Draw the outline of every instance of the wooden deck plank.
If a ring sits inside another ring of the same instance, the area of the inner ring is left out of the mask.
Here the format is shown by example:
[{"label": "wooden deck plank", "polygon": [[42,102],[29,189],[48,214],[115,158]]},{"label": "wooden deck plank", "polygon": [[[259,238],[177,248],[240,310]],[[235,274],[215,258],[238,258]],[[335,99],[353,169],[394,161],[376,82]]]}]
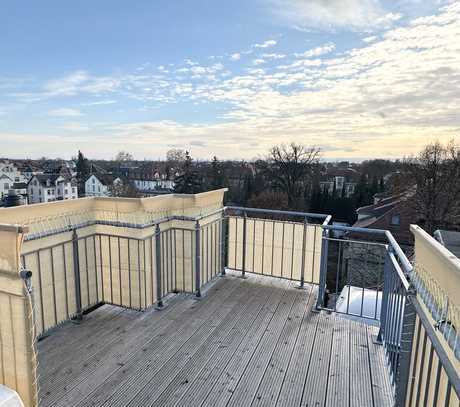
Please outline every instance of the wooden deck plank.
[{"label": "wooden deck plank", "polygon": [[[87,358],[94,353],[109,340],[122,331],[124,327],[132,321],[137,320],[139,313],[138,311],[123,309],[120,312],[120,307],[109,306],[110,308],[106,310],[107,318],[98,318],[97,322],[90,324],[84,319],[78,326],[81,330],[84,336],[79,335],[68,337],[61,337],[60,341],[68,342],[68,346],[72,348],[72,353],[64,354],[59,351],[59,347],[55,346],[51,352],[48,352],[42,348],[40,343],[42,357],[40,357],[38,369],[38,374],[46,379],[53,380],[53,377],[59,376],[61,371],[73,360],[75,353],[83,355]],[[98,331],[98,335],[94,335],[94,331]],[[72,330],[73,333],[77,332]]]},{"label": "wooden deck plank", "polygon": [[[192,358],[196,357],[196,354],[201,347],[205,347],[216,338],[219,342],[232,327],[235,323],[235,318],[238,318],[252,298],[247,294],[251,291],[243,281],[235,293],[229,297],[219,305],[205,322],[196,330],[194,334],[175,351],[175,346],[170,350],[171,357],[167,359],[164,351],[162,357],[156,364],[152,363],[146,372],[138,368],[136,363],[134,373],[127,382],[117,386],[111,396],[107,398],[103,405],[125,407],[132,401],[135,406],[145,406],[161,393],[162,388],[166,387],[168,378],[173,378],[174,372],[179,370]],[[150,387],[149,391],[142,391],[146,386]],[[148,386],[152,380],[155,385]]]},{"label": "wooden deck plank", "polygon": [[350,324],[350,407],[374,406],[372,390],[371,375],[369,363],[369,349],[367,339],[367,332],[366,325],[362,323],[351,321]]},{"label": "wooden deck plank", "polygon": [[[187,301],[185,312],[180,306],[176,309],[158,312],[159,315],[164,314],[156,323],[147,315],[138,319],[138,324],[127,331],[127,335],[123,336],[115,344],[106,347],[89,361],[82,362],[78,358],[73,366],[73,371],[83,371],[80,375],[69,382],[67,378],[57,378],[58,383],[54,383],[54,392],[49,395],[42,395],[42,405],[50,405],[59,401],[64,405],[69,405],[67,399],[75,398],[74,402],[81,401],[92,392],[110,376],[116,372],[121,370],[131,354],[135,353],[145,345],[160,336],[164,337],[175,324],[177,320],[194,314],[204,304],[213,299],[212,294],[196,304],[193,300]],[[219,281],[214,288],[214,293],[223,286],[223,282]],[[227,288],[235,287],[235,283],[230,280]]]},{"label": "wooden deck plank", "polygon": [[291,306],[295,297],[294,293],[288,291],[284,291],[282,296],[278,302],[274,302],[270,304],[270,319],[267,326],[261,325],[259,330],[250,338],[242,343],[225,368],[202,404],[204,406],[219,406],[226,405],[232,396],[232,394],[252,357],[258,348],[259,343],[267,332],[279,323],[279,314],[287,315],[286,308]]},{"label": "wooden deck plank", "polygon": [[74,344],[86,338],[88,333],[101,324],[108,324],[121,314],[127,311],[127,309],[119,307],[115,307],[108,305],[104,305],[83,316],[82,322],[67,321],[49,331],[44,336],[39,342],[41,350],[43,351],[43,359],[47,360],[55,356],[57,347],[64,341],[69,344]]},{"label": "wooden deck plank", "polygon": [[234,356],[237,350],[246,349],[248,352],[252,343],[256,343],[262,336],[273,317],[273,304],[278,304],[284,295],[284,291],[279,289],[274,289],[273,293],[267,297],[267,301],[255,319],[250,328],[242,332],[240,336],[235,336],[234,340],[231,340],[227,348],[219,348],[219,353],[203,367],[196,378],[184,389],[179,388],[169,394],[168,389],[166,389],[162,396],[158,401],[159,405],[166,406],[193,406],[200,405],[206,398],[213,388],[215,384],[230,361],[234,360]]},{"label": "wooden deck plank", "polygon": [[[372,383],[372,389],[374,397],[374,402],[375,406],[391,407],[393,405],[391,402],[393,398],[393,392],[390,379],[390,374],[387,368],[384,348],[381,344],[377,344],[376,340],[378,332],[378,328],[370,326],[367,327],[370,364]],[[386,372],[386,375],[381,373]]]},{"label": "wooden deck plank", "polygon": [[349,321],[346,319],[341,319],[337,318],[337,322],[334,327],[331,360],[329,369],[329,373],[327,389],[326,406],[330,407],[341,406],[345,407],[349,406],[349,372],[350,362]]},{"label": "wooden deck plank", "polygon": [[[57,400],[76,386],[87,377],[93,374],[97,367],[105,362],[106,358],[115,353],[127,342],[132,341],[133,331],[140,333],[154,325],[159,329],[172,323],[171,317],[190,307],[194,303],[190,300],[175,303],[161,312],[157,312],[153,309],[144,314],[139,314],[137,320],[126,322],[124,326],[120,325],[120,329],[112,330],[111,334],[105,342],[87,352],[75,353],[69,350],[73,350],[71,346],[66,346],[67,351],[61,351],[65,360],[68,356],[74,359],[64,369],[60,367],[53,369],[52,365],[48,367],[48,371],[41,376],[40,395],[42,404],[46,405],[54,400]],[[92,339],[90,343],[104,333],[104,326],[94,328],[91,334]],[[43,368],[47,363],[40,362]],[[39,362],[40,360],[40,348],[39,350]],[[75,359],[75,355],[80,356]]]},{"label": "wooden deck plank", "polygon": [[[161,312],[150,310],[143,313],[126,310],[117,311],[111,306],[103,306],[79,326],[65,324],[53,331],[51,336],[38,345],[40,370],[46,373],[39,376],[41,406],[198,406],[272,406],[392,406],[392,391],[382,346],[373,343],[376,328],[331,314],[310,312],[318,288],[313,286],[310,293],[293,289],[293,282],[251,275],[246,280],[228,276],[211,285],[207,295],[198,302],[191,296],[178,296],[177,301]],[[56,365],[43,364],[42,360],[55,361]],[[43,349],[49,350],[50,355],[43,355]]]},{"label": "wooden deck plank", "polygon": [[138,394],[128,405],[133,406],[164,405],[164,401],[157,399],[169,389],[167,393],[176,391],[177,387],[183,389],[182,383],[187,382],[196,376],[196,375],[210,359],[214,357],[217,350],[222,347],[226,347],[237,334],[242,334],[250,325],[272,292],[269,288],[261,286],[255,295],[246,295],[253,292],[248,289],[243,297],[247,298],[246,305],[242,300],[236,310],[232,310],[230,315],[214,331],[212,335],[208,337],[204,344],[195,351],[193,355],[185,359],[179,353],[174,356],[179,361],[175,363],[169,363],[154,376],[150,380],[148,384],[152,389],[148,392],[144,391]]},{"label": "wooden deck plank", "polygon": [[332,315],[322,312],[319,320],[309,368],[306,381],[304,387],[301,406],[323,406],[325,402],[327,389],[327,384],[331,353],[333,334],[333,329],[336,317]]},{"label": "wooden deck plank", "polygon": [[314,299],[311,295],[311,290],[300,292],[299,301],[295,304],[285,325],[269,363],[251,405],[256,406],[272,406],[276,404],[288,368],[303,319],[306,313],[310,312]]},{"label": "wooden deck plank", "polygon": [[93,375],[86,378],[75,390],[68,393],[61,401],[61,405],[101,405],[112,392],[116,388],[127,379],[128,373],[134,370],[147,370],[151,364],[168,357],[172,351],[189,339],[214,311],[214,307],[220,304],[233,294],[240,287],[235,279],[229,279],[228,284],[220,287],[219,295],[210,295],[197,302],[194,306],[179,315],[171,323],[159,330],[153,325],[143,333],[132,338],[115,354],[100,365]]},{"label": "wooden deck plank", "polygon": [[[301,301],[302,294],[298,291],[292,290],[287,292],[286,300],[282,300],[274,317],[241,375],[236,372],[230,371],[230,375],[236,379],[227,393],[230,397],[227,406],[240,406],[250,405],[272,355],[282,331],[294,305]],[[222,405],[222,398],[217,405]]]},{"label": "wooden deck plank", "polygon": [[[284,407],[299,406],[301,402],[304,387],[314,346],[318,323],[320,319],[320,314],[309,311],[304,316],[297,340],[293,352],[289,366],[276,405]],[[317,293],[317,287],[314,287],[313,294]],[[315,299],[314,294],[311,299]]]}]

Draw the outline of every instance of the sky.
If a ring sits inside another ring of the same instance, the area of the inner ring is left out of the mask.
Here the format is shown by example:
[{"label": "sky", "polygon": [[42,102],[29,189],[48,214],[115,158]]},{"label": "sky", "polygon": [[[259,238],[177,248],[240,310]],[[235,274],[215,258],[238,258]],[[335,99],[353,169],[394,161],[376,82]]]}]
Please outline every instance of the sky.
[{"label": "sky", "polygon": [[358,161],[370,158],[396,158],[414,154],[430,141],[460,141],[460,1],[444,0],[149,0],[81,0],[77,1],[45,0],[31,2],[3,0],[0,9],[0,156],[13,158],[72,157],[80,148],[87,157],[111,159],[121,150],[128,151],[137,159],[162,159],[170,148],[185,148],[197,159],[251,159],[264,156],[274,144],[295,142],[320,148],[324,159]]}]

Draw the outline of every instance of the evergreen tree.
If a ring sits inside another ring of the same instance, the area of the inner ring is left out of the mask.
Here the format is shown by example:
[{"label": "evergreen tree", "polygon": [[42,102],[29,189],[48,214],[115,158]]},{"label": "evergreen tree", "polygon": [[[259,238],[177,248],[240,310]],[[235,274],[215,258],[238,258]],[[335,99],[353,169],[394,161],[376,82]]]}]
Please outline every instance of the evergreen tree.
[{"label": "evergreen tree", "polygon": [[198,174],[194,168],[193,161],[188,151],[186,153],[185,159],[182,170],[179,176],[175,177],[175,192],[185,194],[194,194],[202,191],[202,183],[199,178]]},{"label": "evergreen tree", "polygon": [[213,189],[218,189],[224,187],[225,183],[224,171],[220,162],[217,158],[215,155],[211,163],[211,171],[210,188]]},{"label": "evergreen tree", "polygon": [[79,149],[76,164],[77,180],[78,196],[84,196],[85,192],[85,183],[88,178],[90,174],[90,164],[87,158],[86,159],[83,154]]}]

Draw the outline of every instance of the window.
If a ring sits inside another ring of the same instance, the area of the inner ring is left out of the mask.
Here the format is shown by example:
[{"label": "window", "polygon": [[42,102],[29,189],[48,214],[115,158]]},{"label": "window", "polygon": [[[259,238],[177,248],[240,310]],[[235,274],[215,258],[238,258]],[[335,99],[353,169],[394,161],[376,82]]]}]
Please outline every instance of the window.
[{"label": "window", "polygon": [[93,178],[92,181],[93,184],[95,184],[95,178]]},{"label": "window", "polygon": [[19,182],[20,180],[20,178],[19,177],[15,177],[15,182]]},{"label": "window", "polygon": [[76,192],[76,188],[74,187],[72,187],[72,193],[75,193]]},{"label": "window", "polygon": [[391,225],[394,226],[399,226],[400,224],[400,215],[398,214],[394,215],[392,215],[391,221]]},{"label": "window", "polygon": [[8,190],[9,188],[9,184],[8,183],[4,183],[4,190]]},{"label": "window", "polygon": [[65,195],[68,195],[68,189],[65,189],[64,192]]}]

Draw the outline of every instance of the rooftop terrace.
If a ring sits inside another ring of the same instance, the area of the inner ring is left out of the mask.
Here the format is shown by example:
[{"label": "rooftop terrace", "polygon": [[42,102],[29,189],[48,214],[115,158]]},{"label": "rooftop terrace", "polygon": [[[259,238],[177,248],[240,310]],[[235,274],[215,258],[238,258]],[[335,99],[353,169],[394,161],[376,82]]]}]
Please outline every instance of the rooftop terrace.
[{"label": "rooftop terrace", "polygon": [[222,206],[224,190],[195,195],[172,195],[143,199],[93,198],[1,210],[0,220],[0,383],[18,392],[26,406],[262,405],[344,406],[459,406],[460,341],[457,328],[460,324],[460,261],[418,226],[411,226],[415,239],[415,259],[411,264],[389,231],[332,226],[327,215]]},{"label": "rooftop terrace", "polygon": [[143,313],[106,305],[89,314],[79,326],[67,322],[39,343],[39,373],[41,406],[146,406],[151,405],[204,406],[297,406],[338,405],[369,406],[392,406],[391,384],[385,370],[385,354],[382,346],[375,344],[378,328],[363,323],[351,321],[327,312],[313,312],[318,287],[309,284],[301,291],[292,282],[254,276],[242,279],[231,274],[217,280],[200,301],[190,296],[179,295],[171,299],[163,311],[151,309]]}]

